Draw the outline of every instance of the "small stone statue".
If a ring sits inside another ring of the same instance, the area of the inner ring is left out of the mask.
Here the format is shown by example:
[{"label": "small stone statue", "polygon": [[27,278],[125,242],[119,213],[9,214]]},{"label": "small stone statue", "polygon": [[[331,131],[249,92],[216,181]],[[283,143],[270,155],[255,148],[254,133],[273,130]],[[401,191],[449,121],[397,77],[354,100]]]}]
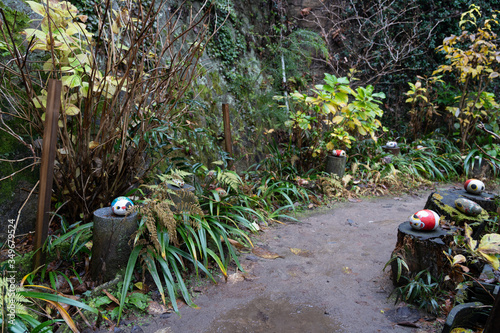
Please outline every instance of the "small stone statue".
[{"label": "small stone statue", "polygon": [[409,219],[410,224],[413,229],[425,231],[432,231],[438,228],[440,219],[439,215],[433,211],[428,209],[424,209],[419,211],[412,215]]},{"label": "small stone statue", "polygon": [[227,194],[226,190],[225,190],[222,188],[219,187],[215,189],[216,190],[220,197],[224,197],[228,195]]},{"label": "small stone statue", "polygon": [[134,205],[132,201],[128,198],[123,196],[119,197],[118,197],[112,201],[111,207],[114,214],[117,215],[121,216],[125,216]]},{"label": "small stone statue", "polygon": [[389,143],[388,141],[384,147],[387,148],[398,148],[398,143],[394,141],[389,141]]},{"label": "small stone statue", "polygon": [[464,183],[464,187],[466,191],[472,194],[481,194],[482,191],[484,191],[485,187],[484,183],[481,181],[477,179],[469,179]]},{"label": "small stone statue", "polygon": [[483,210],[481,206],[475,202],[471,200],[464,198],[459,198],[455,200],[455,205],[458,210],[467,215],[472,216],[478,216],[482,211]]},{"label": "small stone statue", "polygon": [[345,157],[346,155],[346,154],[345,150],[335,150],[335,148],[332,152],[332,155],[338,157]]}]

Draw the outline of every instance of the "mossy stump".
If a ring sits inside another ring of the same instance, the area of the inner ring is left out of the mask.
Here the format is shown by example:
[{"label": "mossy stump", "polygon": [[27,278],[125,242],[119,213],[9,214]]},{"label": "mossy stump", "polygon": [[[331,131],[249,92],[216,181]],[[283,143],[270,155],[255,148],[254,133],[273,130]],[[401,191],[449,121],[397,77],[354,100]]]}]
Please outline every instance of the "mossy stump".
[{"label": "mossy stump", "polygon": [[327,156],[326,168],[326,172],[339,176],[339,179],[343,177],[345,172],[346,158],[345,156],[334,156],[328,155],[330,156]]},{"label": "mossy stump", "polygon": [[[478,225],[485,220],[489,218],[488,210],[494,207],[492,203],[494,204],[493,196],[484,193],[480,195],[474,195],[469,193],[464,190],[451,189],[449,190],[439,190],[430,194],[427,201],[424,209],[431,209],[448,220],[453,221],[455,225],[462,226],[466,223],[473,226],[473,227]],[[455,200],[459,198],[465,198],[473,201],[479,204],[484,210],[477,216],[470,216],[463,213],[455,207]],[[494,209],[496,212],[496,207]]]},{"label": "mossy stump", "polygon": [[392,253],[393,258],[397,256],[405,261],[410,271],[401,266],[401,276],[398,280],[398,263],[396,259],[391,262],[392,275],[393,285],[398,286],[402,285],[407,281],[404,277],[410,278],[422,270],[427,270],[435,277],[439,277],[442,273],[444,277],[450,268],[447,257],[442,252],[447,249],[452,240],[455,229],[446,230],[439,227],[435,230],[431,231],[423,231],[413,229],[408,221],[400,224],[398,230],[396,247]]},{"label": "mossy stump", "polygon": [[119,271],[126,268],[132,248],[129,243],[132,234],[136,231],[138,227],[137,223],[140,218],[136,211],[127,216],[118,216],[113,213],[111,207],[106,207],[96,210],[94,214],[92,257],[90,268],[91,276],[92,280],[101,283],[113,279]]}]

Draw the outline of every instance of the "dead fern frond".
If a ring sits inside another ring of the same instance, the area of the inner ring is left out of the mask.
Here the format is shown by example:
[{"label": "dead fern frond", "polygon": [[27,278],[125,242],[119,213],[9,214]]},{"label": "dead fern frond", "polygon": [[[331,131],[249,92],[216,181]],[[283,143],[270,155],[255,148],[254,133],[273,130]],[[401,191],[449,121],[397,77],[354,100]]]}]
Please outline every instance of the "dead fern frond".
[{"label": "dead fern frond", "polygon": [[342,180],[336,175],[332,175],[328,177],[318,177],[317,184],[320,190],[325,196],[330,197],[337,197],[337,198],[346,196],[350,193],[345,187]]},{"label": "dead fern frond", "polygon": [[176,204],[175,208],[176,212],[183,214],[192,215],[198,215],[203,218],[204,214],[199,204],[198,199],[193,192],[186,190],[181,190],[176,193],[180,199],[180,202]]}]

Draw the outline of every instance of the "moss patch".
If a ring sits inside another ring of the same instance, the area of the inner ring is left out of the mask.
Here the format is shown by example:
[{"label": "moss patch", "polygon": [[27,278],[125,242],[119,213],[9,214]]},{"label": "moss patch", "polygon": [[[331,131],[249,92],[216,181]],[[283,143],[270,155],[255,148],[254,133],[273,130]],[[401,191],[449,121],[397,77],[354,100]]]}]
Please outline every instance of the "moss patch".
[{"label": "moss patch", "polygon": [[490,217],[487,211],[483,209],[481,213],[477,216],[470,216],[463,213],[453,206],[450,205],[443,202],[444,196],[438,193],[434,193],[431,200],[439,209],[441,214],[446,216],[449,219],[453,221],[458,225],[462,226],[466,223],[472,226],[477,225]]}]

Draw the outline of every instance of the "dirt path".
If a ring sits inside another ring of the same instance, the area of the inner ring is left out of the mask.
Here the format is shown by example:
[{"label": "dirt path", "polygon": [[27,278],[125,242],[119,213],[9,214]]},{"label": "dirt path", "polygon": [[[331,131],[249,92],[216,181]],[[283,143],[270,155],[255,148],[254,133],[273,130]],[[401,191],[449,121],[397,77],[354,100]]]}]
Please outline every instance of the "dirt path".
[{"label": "dirt path", "polygon": [[250,253],[241,255],[241,262],[247,272],[244,280],[238,275],[233,275],[230,282],[211,286],[203,290],[195,300],[200,309],[182,307],[180,318],[174,314],[155,317],[140,329],[147,333],[226,332],[236,333],[261,332],[289,333],[348,332],[417,332],[417,329],[399,326],[392,322],[386,314],[396,307],[387,297],[393,289],[388,270],[384,273],[383,268],[395,246],[398,225],[414,212],[424,208],[429,191],[415,196],[390,197],[337,204],[332,208],[301,218],[301,223],[272,226],[255,239],[255,245],[263,247],[283,257],[275,259],[262,259]]}]

